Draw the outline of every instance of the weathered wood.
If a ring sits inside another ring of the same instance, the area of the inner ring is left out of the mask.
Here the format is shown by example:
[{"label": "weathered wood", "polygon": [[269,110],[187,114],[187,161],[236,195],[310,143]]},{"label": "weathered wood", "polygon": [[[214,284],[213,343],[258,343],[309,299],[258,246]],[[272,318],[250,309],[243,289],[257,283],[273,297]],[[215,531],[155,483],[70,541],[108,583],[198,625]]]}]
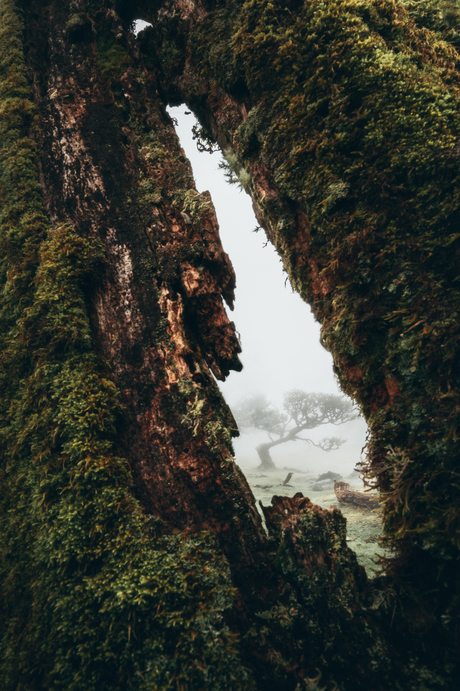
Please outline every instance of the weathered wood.
[{"label": "weathered wood", "polygon": [[[292,285],[309,304],[322,327],[322,342],[330,350],[342,389],[360,405],[371,433],[365,470],[381,493],[385,533],[393,551],[386,570],[404,604],[396,608],[391,626],[400,626],[405,644],[419,646],[435,687],[447,669],[453,669],[460,641],[452,623],[460,613],[453,593],[458,592],[459,574],[452,565],[457,562],[460,524],[460,489],[457,476],[459,449],[457,437],[460,379],[456,364],[460,342],[459,320],[460,294],[453,277],[457,275],[460,246],[457,231],[460,203],[457,141],[460,135],[460,59],[455,47],[439,38],[456,39],[445,23],[424,11],[431,3],[402,4],[377,0],[371,6],[339,0],[327,4],[256,0],[252,2],[178,2],[173,5],[182,18],[179,26],[170,10],[144,14],[154,24],[141,50],[163,54],[163,90],[170,103],[185,102],[200,120],[206,135],[226,153],[229,168],[251,196],[258,222],[278,251]],[[183,61],[168,61],[172,43],[182,47]],[[408,622],[415,611],[418,624],[415,633]],[[433,136],[443,122],[443,136]],[[416,603],[431,602],[423,611]]]},{"label": "weathered wood", "polygon": [[[221,533],[226,549],[247,550],[247,559],[252,560],[254,540],[264,541],[247,481],[233,462],[230,435],[237,434],[236,425],[212,377],[223,380],[231,370],[241,370],[240,347],[233,324],[226,315],[223,300],[233,309],[235,278],[232,266],[221,244],[218,225],[210,194],[196,192],[191,168],[181,148],[171,120],[158,93],[156,74],[145,67],[133,33],[108,2],[99,4],[95,11],[86,15],[94,29],[85,37],[69,35],[69,4],[30,2],[25,23],[26,50],[37,112],[36,140],[47,212],[54,227],[67,223],[82,237],[98,237],[103,244],[105,256],[102,270],[86,294],[96,351],[110,363],[112,378],[120,392],[122,411],[118,441],[119,453],[129,461],[134,477],[136,494],[147,511],[179,528],[208,529]],[[232,499],[235,487],[239,487],[243,498],[236,515]],[[245,548],[240,526],[247,530],[251,548]]]},{"label": "weathered wood", "polygon": [[[165,35],[163,87],[170,102],[184,101],[200,120],[206,132],[227,154],[229,165],[251,196],[258,221],[281,256],[292,285],[309,303],[322,328],[322,341],[334,356],[334,366],[343,390],[359,403],[371,431],[366,470],[378,481],[389,532],[397,553],[401,547],[405,559],[394,558],[395,570],[409,559],[424,561],[428,549],[434,567],[451,572],[441,555],[446,548],[453,559],[457,558],[460,495],[455,473],[458,461],[457,421],[458,371],[453,365],[460,344],[458,322],[452,316],[460,302],[458,289],[445,275],[455,275],[460,248],[456,228],[460,195],[451,205],[448,190],[459,190],[456,143],[460,129],[458,111],[445,105],[440,92],[446,89],[453,104],[460,95],[459,56],[454,48],[424,27],[440,29],[417,6],[377,2],[371,13],[362,15],[354,2],[334,1],[333,6],[257,1],[250,3],[206,3],[175,3],[183,21],[176,39],[171,14],[150,12],[157,52]],[[172,40],[185,46],[183,62],[168,62],[166,56]],[[440,139],[431,137],[433,122],[431,104],[447,128]],[[439,216],[426,201],[426,194],[446,210]],[[450,508],[433,499],[432,486],[437,496],[448,493]],[[394,46],[398,44],[404,64],[392,61]],[[423,113],[413,114],[409,103],[423,104]],[[440,361],[439,352],[450,352]],[[435,449],[442,448],[442,460]]]},{"label": "weathered wood", "polygon": [[[183,18],[178,33],[171,13],[146,9],[145,17],[154,23],[141,41],[142,50],[164,51],[162,86],[169,102],[184,102],[194,111],[210,138],[227,154],[229,165],[251,196],[258,221],[281,256],[292,285],[310,305],[322,328],[322,341],[333,355],[335,369],[343,390],[359,403],[371,431],[367,469],[378,481],[394,541],[423,558],[422,535],[433,545],[429,533],[456,554],[459,496],[455,477],[458,454],[456,437],[458,372],[452,365],[459,347],[459,325],[452,317],[452,305],[460,304],[457,287],[443,277],[454,274],[459,250],[456,233],[458,203],[447,202],[447,189],[459,189],[456,143],[460,124],[440,95],[438,78],[443,81],[453,103],[459,101],[459,58],[456,50],[423,27],[433,25],[417,4],[409,9],[397,3],[376,2],[376,14],[362,15],[353,2],[338,1],[333,10],[317,8],[316,4],[250,2],[188,4],[179,0],[173,5]],[[455,496],[448,513],[425,493],[432,482]],[[432,118],[429,102],[447,125],[442,139],[431,137]],[[171,41],[185,46],[183,62],[167,61]],[[443,218],[427,207],[425,193],[446,207]],[[404,66],[391,60],[396,43],[404,56]],[[424,103],[423,114],[413,115],[408,103]],[[326,53],[316,41],[317,30],[325,37]],[[440,363],[439,354],[444,347],[450,352]],[[442,462],[435,450],[437,442],[442,446]],[[425,511],[427,505],[434,509],[430,520]],[[421,154],[413,160],[414,146]],[[350,38],[359,33],[362,43]],[[415,510],[407,511],[409,498]],[[267,36],[265,26],[274,28]]]},{"label": "weathered wood", "polygon": [[282,486],[287,486],[291,479],[293,475],[293,474],[291,471],[286,477],[282,484],[284,485]]},{"label": "weathered wood", "polygon": [[350,484],[343,482],[334,480],[334,491],[337,498],[340,503],[346,505],[373,510],[379,508],[379,497],[375,494],[368,494],[350,489]]},{"label": "weathered wood", "polygon": [[[430,16],[397,3],[377,0],[371,6],[345,0],[322,3],[279,0],[160,1],[4,0],[0,3],[1,398],[1,677],[2,689],[99,691],[200,689],[286,691],[312,686],[318,667],[325,682],[347,691],[451,688],[458,669],[458,437],[458,233],[459,58],[454,49],[424,28]],[[266,537],[248,485],[232,459],[231,437],[237,430],[213,380],[240,368],[238,339],[222,303],[233,303],[234,274],[220,241],[210,196],[198,193],[164,104],[188,103],[209,137],[225,151],[231,169],[252,197],[257,218],[281,256],[294,288],[311,304],[344,390],[359,403],[372,431],[367,472],[377,478],[382,493],[386,533],[393,549],[384,577],[369,583],[345,540],[345,520],[338,510],[326,511],[301,496],[277,498],[263,511],[270,536]],[[136,16],[154,24],[136,40],[129,25]]]}]

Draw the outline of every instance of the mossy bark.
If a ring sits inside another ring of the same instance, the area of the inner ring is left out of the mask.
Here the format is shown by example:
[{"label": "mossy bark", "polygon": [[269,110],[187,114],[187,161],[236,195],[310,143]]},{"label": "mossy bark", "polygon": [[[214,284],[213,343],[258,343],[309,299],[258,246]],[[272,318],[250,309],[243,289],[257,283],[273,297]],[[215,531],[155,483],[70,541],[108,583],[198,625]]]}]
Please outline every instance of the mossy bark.
[{"label": "mossy bark", "polygon": [[[237,429],[212,377],[224,378],[230,368],[239,369],[239,344],[221,301],[232,302],[234,279],[232,267],[221,246],[210,195],[199,195],[171,122],[156,92],[154,78],[143,68],[132,33],[110,4],[81,7],[83,31],[75,31],[74,3],[18,3],[8,0],[0,5],[0,66],[1,120],[0,175],[2,271],[1,336],[1,612],[2,630],[0,676],[2,689],[80,689],[175,688],[184,684],[203,689],[206,685],[252,687],[251,675],[241,660],[235,624],[239,605],[232,581],[243,580],[251,565],[263,564],[265,538],[249,487],[232,459],[231,438]],[[232,576],[225,553],[235,565]]]},{"label": "mossy bark", "polygon": [[[94,29],[88,37],[69,33],[69,4],[28,4],[25,38],[37,112],[36,140],[47,212],[53,225],[69,223],[81,237],[98,237],[104,248],[104,260],[86,293],[95,350],[110,363],[111,377],[120,392],[121,415],[117,442],[119,453],[127,459],[134,476],[136,494],[146,508],[179,528],[226,530],[229,549],[243,548],[239,526],[246,523],[251,554],[262,533],[245,479],[232,460],[231,436],[238,431],[211,375],[223,380],[231,369],[240,370],[238,339],[223,307],[223,298],[232,309],[235,278],[232,267],[221,245],[214,209],[209,195],[196,192],[190,165],[184,156],[171,121],[158,94],[155,73],[149,72],[141,59],[133,33],[112,7],[112,3],[89,5],[85,17]],[[229,501],[238,485],[245,500],[237,510]],[[231,539],[232,528],[237,525],[237,539]]]},{"label": "mossy bark", "polygon": [[[452,566],[458,557],[460,517],[459,506],[457,416],[459,337],[457,311],[460,300],[456,280],[459,251],[460,180],[458,171],[459,105],[459,56],[451,44],[443,39],[441,21],[434,33],[426,29],[425,3],[401,4],[392,1],[274,2],[259,1],[195,3],[193,13],[177,1],[160,15],[151,15],[158,44],[163,39],[165,57],[177,37],[187,59],[174,65],[165,58],[163,89],[171,102],[184,101],[197,115],[206,131],[245,173],[246,185],[259,221],[280,254],[293,286],[309,302],[322,327],[322,341],[331,352],[342,389],[360,404],[371,432],[366,471],[383,493],[386,533],[398,555],[389,569],[406,573],[407,560],[427,565],[445,575],[445,584],[456,591],[457,581]],[[182,14],[181,32],[176,31],[173,7]]]},{"label": "mossy bark", "polygon": [[[4,0],[0,6],[0,224],[2,255],[1,338],[1,448],[2,688],[7,690],[242,689],[313,689],[326,682],[344,691],[455,688],[459,495],[457,479],[458,308],[457,273],[459,200],[458,155],[459,114],[458,57],[454,49],[424,27],[432,15],[390,1],[310,3],[294,0],[127,2]],[[233,462],[231,444],[236,425],[213,380],[240,368],[238,340],[222,305],[233,301],[234,274],[220,241],[210,195],[198,193],[164,103],[188,103],[208,133],[234,160],[260,221],[282,257],[293,286],[312,304],[344,390],[359,402],[371,428],[368,475],[376,478],[384,496],[386,534],[395,553],[384,576],[369,583],[345,541],[345,522],[339,511],[325,512],[302,497],[278,499],[264,512],[269,534],[266,538],[247,483]],[[136,16],[154,23],[136,41],[129,24]]]}]

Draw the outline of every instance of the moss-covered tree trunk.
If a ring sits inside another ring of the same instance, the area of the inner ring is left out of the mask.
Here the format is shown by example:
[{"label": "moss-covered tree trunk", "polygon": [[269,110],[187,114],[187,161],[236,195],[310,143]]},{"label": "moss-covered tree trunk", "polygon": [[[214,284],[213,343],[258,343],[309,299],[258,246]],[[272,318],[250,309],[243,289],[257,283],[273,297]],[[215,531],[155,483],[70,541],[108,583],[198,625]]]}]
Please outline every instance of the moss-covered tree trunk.
[{"label": "moss-covered tree trunk", "polygon": [[[42,690],[313,689],[327,685],[343,690],[455,688],[457,656],[459,491],[457,458],[459,181],[458,176],[459,95],[456,51],[440,39],[441,22],[427,2],[403,6],[393,2],[211,1],[1,0],[0,19],[1,450],[1,687],[7,691]],[[252,197],[258,219],[282,257],[292,284],[313,307],[344,390],[359,402],[371,428],[368,470],[384,494],[386,534],[394,553],[384,576],[369,583],[345,542],[345,521],[338,510],[323,511],[304,498],[276,499],[264,512],[270,536],[266,537],[247,483],[232,460],[231,437],[236,425],[213,380],[240,368],[238,339],[222,305],[233,301],[234,273],[221,244],[210,195],[199,194],[164,104],[187,102]],[[136,17],[153,24],[136,39],[130,27]]]},{"label": "moss-covered tree trunk", "polygon": [[[93,12],[82,14],[66,3],[28,4],[26,27],[27,63],[33,87],[37,126],[33,134],[39,153],[39,167],[47,213],[54,228],[68,224],[79,236],[99,239],[104,249],[104,260],[85,292],[95,349],[110,367],[110,376],[119,391],[121,411],[116,449],[130,464],[137,496],[145,508],[178,528],[209,529],[226,532],[227,547],[250,554],[261,533],[246,481],[232,461],[231,438],[237,428],[211,374],[222,381],[231,369],[240,370],[239,347],[233,323],[227,318],[223,301],[233,308],[235,278],[232,266],[221,245],[216,217],[210,196],[196,192],[191,168],[181,149],[171,121],[158,94],[155,74],[146,70],[129,24],[117,15],[111,4],[97,3]],[[237,511],[231,501],[236,486],[245,498]],[[250,549],[241,534],[246,524]]]},{"label": "moss-covered tree trunk", "polygon": [[[395,553],[385,567],[399,594],[395,611],[416,635],[452,640],[454,650],[459,645],[454,629],[458,613],[460,503],[458,421],[459,374],[458,267],[460,256],[460,182],[457,150],[460,133],[458,32],[444,23],[436,2],[397,3],[391,0],[311,2],[291,1],[203,2],[168,4],[158,13],[145,12],[153,25],[139,40],[146,55],[160,52],[163,90],[170,103],[185,102],[196,114],[203,126],[203,137],[219,143],[231,170],[252,197],[256,217],[281,256],[292,285],[311,306],[322,327],[322,341],[332,354],[342,389],[360,404],[371,433],[366,469],[369,481],[383,493],[385,538]],[[183,61],[171,59],[180,46]]]}]

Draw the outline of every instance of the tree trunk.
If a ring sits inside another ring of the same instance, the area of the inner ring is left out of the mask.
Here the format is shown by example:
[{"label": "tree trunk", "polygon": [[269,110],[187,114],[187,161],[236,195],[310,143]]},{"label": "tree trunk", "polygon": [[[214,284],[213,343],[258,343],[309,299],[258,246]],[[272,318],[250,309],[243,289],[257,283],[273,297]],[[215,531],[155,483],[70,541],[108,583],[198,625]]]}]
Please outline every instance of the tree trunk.
[{"label": "tree trunk", "polygon": [[[1,689],[97,691],[168,689],[291,690],[335,683],[341,690],[452,688],[457,670],[457,545],[459,491],[456,479],[458,396],[457,258],[459,91],[456,52],[419,26],[428,21],[395,4],[374,4],[372,13],[353,3],[242,2],[27,0],[0,3],[0,204],[1,279],[0,342],[2,488],[0,537],[2,650],[0,667]],[[384,577],[369,583],[345,541],[345,522],[339,511],[324,511],[301,496],[274,499],[264,513],[269,536],[265,535],[249,486],[233,460],[231,438],[238,430],[213,380],[240,368],[238,339],[222,303],[232,304],[235,275],[221,244],[210,195],[198,193],[164,103],[187,103],[228,157],[252,197],[257,217],[281,256],[294,288],[311,304],[344,389],[360,403],[372,432],[368,470],[379,478],[387,534],[395,554]],[[136,16],[154,24],[136,40],[129,27]],[[309,679],[321,668],[322,681]]]},{"label": "tree trunk", "polygon": [[279,439],[264,443],[255,448],[261,461],[261,465],[260,468],[269,469],[277,468],[276,467],[271,457],[270,450],[272,448],[288,442],[297,440],[297,435],[306,429],[300,425],[289,430],[284,436],[279,438]]},{"label": "tree trunk", "polygon": [[296,440],[296,435],[302,431],[302,427],[295,427],[288,431],[285,436],[273,441],[267,442],[259,445],[256,449],[257,452],[261,461],[261,465],[260,468],[267,469],[274,469],[276,467],[271,457],[270,449],[276,446],[292,441]]},{"label": "tree trunk", "polygon": [[[224,530],[226,547],[242,554],[246,549],[239,527],[244,523],[252,540],[262,540],[258,517],[246,481],[232,460],[231,434],[237,434],[236,425],[212,378],[225,379],[231,369],[241,370],[234,324],[227,319],[222,299],[232,308],[235,279],[233,269],[220,241],[217,221],[209,193],[197,193],[189,162],[185,159],[172,123],[157,92],[155,74],[147,71],[139,55],[134,36],[107,2],[88,15],[72,14],[71,4],[31,2],[28,7],[26,27],[28,67],[31,72],[37,116],[36,138],[47,213],[54,228],[69,224],[80,237],[97,237],[103,246],[104,262],[85,292],[95,351],[110,364],[111,378],[119,390],[121,413],[116,451],[126,459],[133,473],[135,492],[143,507],[177,528]],[[230,500],[237,486],[245,498],[236,517]]]},{"label": "tree trunk", "polygon": [[[458,587],[458,575],[449,565],[458,558],[460,489],[456,477],[459,450],[456,435],[458,413],[459,369],[453,365],[459,346],[459,324],[451,317],[460,301],[459,291],[445,275],[455,275],[460,248],[455,229],[460,204],[447,202],[447,190],[459,190],[456,145],[460,129],[460,120],[444,106],[436,85],[438,77],[455,104],[459,98],[458,53],[447,43],[440,45],[420,7],[380,4],[375,15],[362,15],[352,4],[288,3],[283,2],[223,3],[211,14],[207,2],[196,3],[191,13],[178,1],[184,22],[176,45],[185,44],[186,61],[173,63],[163,59],[163,90],[170,102],[185,102],[223,151],[251,197],[258,221],[279,253],[292,285],[310,305],[322,328],[322,342],[331,352],[342,389],[360,404],[371,433],[365,471],[380,490],[384,509],[384,528],[395,555],[387,564],[387,573],[413,591],[415,601],[431,600],[434,609],[419,614],[429,628],[435,620],[441,636],[441,610],[448,619],[457,607],[452,598]],[[165,51],[175,39],[171,17],[150,13],[154,25],[141,44],[146,52],[165,41]],[[445,138],[433,139],[430,105],[413,115],[409,103],[434,103],[445,128]],[[388,67],[395,45],[407,58],[407,64]],[[439,216],[425,200],[428,194],[443,211]],[[404,112],[404,126],[395,114]]]},{"label": "tree trunk", "polygon": [[262,469],[269,470],[276,469],[276,466],[271,457],[270,450],[274,443],[269,442],[267,443],[263,443],[256,447],[257,453],[261,462],[259,468]]}]

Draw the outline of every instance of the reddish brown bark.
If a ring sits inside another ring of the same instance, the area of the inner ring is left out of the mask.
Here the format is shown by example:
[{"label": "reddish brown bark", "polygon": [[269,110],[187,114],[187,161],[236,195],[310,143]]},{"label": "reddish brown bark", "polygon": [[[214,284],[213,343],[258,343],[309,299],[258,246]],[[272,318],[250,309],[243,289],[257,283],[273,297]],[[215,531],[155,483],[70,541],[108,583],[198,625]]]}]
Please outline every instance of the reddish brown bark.
[{"label": "reddish brown bark", "polygon": [[[230,261],[222,248],[216,216],[209,194],[196,192],[191,169],[157,90],[156,74],[145,67],[132,33],[108,3],[100,5],[96,13],[85,15],[86,26],[84,35],[68,32],[73,3],[31,2],[26,15],[26,46],[37,111],[34,134],[40,153],[41,178],[48,213],[55,227],[68,223],[82,236],[97,236],[104,244],[106,259],[97,281],[87,295],[96,349],[110,363],[113,379],[121,393],[120,440],[119,453],[129,460],[135,479],[135,490],[146,510],[178,528],[209,529],[219,534],[225,549],[251,561],[255,545],[263,543],[261,524],[247,482],[232,459],[229,429],[236,435],[236,425],[211,375],[222,380],[233,370],[240,370],[240,347],[233,322],[228,319],[222,299],[233,309],[235,277]],[[236,491],[241,498],[237,508],[231,499]]]},{"label": "reddish brown bark", "polygon": [[[342,388],[359,403],[371,429],[367,471],[383,492],[385,528],[396,554],[387,570],[403,600],[397,625],[406,647],[413,635],[429,658],[434,649],[428,640],[444,641],[443,648],[449,651],[456,634],[445,635],[442,623],[458,616],[458,577],[450,565],[458,560],[458,442],[457,438],[458,396],[458,321],[450,316],[459,299],[454,284],[459,253],[453,229],[458,222],[458,168],[454,163],[460,121],[449,121],[450,141],[431,140],[429,114],[426,121],[426,143],[420,140],[418,123],[412,120],[410,136],[402,132],[398,112],[409,118],[410,103],[437,100],[437,85],[426,82],[423,95],[413,86],[440,67],[439,39],[425,30],[426,18],[395,3],[379,5],[382,13],[376,21],[366,15],[362,28],[362,45],[351,39],[361,18],[360,10],[340,5],[289,2],[216,3],[203,1],[194,3],[173,3],[143,16],[154,24],[141,39],[141,49],[148,55],[154,45],[162,60],[162,90],[170,104],[183,102],[194,111],[206,131],[235,164],[235,174],[242,168],[257,219],[282,259],[292,285],[309,304],[322,327],[322,337],[332,353]],[[396,66],[392,89],[386,92],[390,72],[374,50],[378,44],[391,62],[396,44],[403,55],[417,55],[413,68],[418,76],[399,90],[405,78]],[[458,99],[458,55],[446,48],[444,68],[450,72],[444,88]],[[432,605],[418,616],[416,627],[408,622],[418,602],[428,599]],[[181,61],[167,61],[171,43],[181,47]],[[424,145],[425,167],[417,159],[418,173],[414,176],[414,150],[420,152]],[[395,165],[393,154],[405,147],[404,164]],[[349,11],[351,19],[344,38],[342,22]],[[340,191],[328,211],[330,190]],[[446,209],[434,222],[433,209]],[[179,10],[181,21],[175,25],[173,9]],[[390,105],[377,103],[383,91]],[[384,82],[368,76],[386,73]],[[432,633],[426,638],[421,621]],[[431,54],[423,49],[429,39]]]},{"label": "reddish brown bark", "polygon": [[[213,380],[240,368],[238,339],[222,305],[233,301],[234,274],[219,238],[216,218],[208,195],[199,195],[163,103],[188,103],[223,150],[238,141],[238,127],[254,116],[260,94],[251,94],[243,78],[221,87],[203,64],[196,64],[188,40],[210,11],[227,3],[185,1],[124,3],[25,1],[25,46],[37,113],[30,133],[38,146],[43,194],[54,228],[70,223],[81,236],[100,238],[106,258],[86,293],[96,351],[106,359],[120,394],[117,451],[130,462],[135,492],[145,512],[162,517],[170,527],[192,532],[204,528],[216,533],[240,587],[233,610],[224,612],[241,638],[241,655],[261,689],[293,689],[320,665],[346,689],[387,689],[396,677],[398,686],[418,690],[422,679],[432,685],[454,678],[455,590],[459,582],[454,568],[455,488],[446,481],[437,488],[440,474],[449,478],[451,467],[429,476],[430,456],[422,456],[418,477],[410,475],[417,459],[406,457],[403,445],[410,434],[400,426],[401,448],[387,453],[382,441],[374,455],[375,467],[396,487],[386,495],[390,529],[408,536],[388,575],[368,587],[364,573],[345,543],[345,521],[338,511],[325,511],[298,495],[291,500],[276,497],[265,515],[270,535],[267,541],[247,483],[231,459],[231,436],[236,426]],[[376,297],[353,299],[341,292],[346,278],[355,287],[353,247],[361,238],[349,232],[339,253],[332,250],[336,237],[330,238],[321,252],[303,200],[284,192],[276,177],[287,148],[267,153],[263,162],[256,155],[250,160],[251,192],[257,217],[283,260],[293,285],[312,305],[335,356],[335,362],[349,393],[360,401],[366,414],[381,413],[380,428],[400,422],[389,414],[405,395],[406,414],[412,399],[393,372],[406,355],[389,347],[388,363],[377,346],[358,357],[354,351],[374,335],[365,311],[373,311]],[[455,372],[448,356],[444,362],[445,390],[432,405],[439,418],[450,419],[455,440],[455,418],[448,400]],[[424,541],[417,534],[428,500],[435,508],[432,534]],[[155,25],[136,41],[128,26],[135,12]],[[78,599],[79,612],[85,613],[85,561],[68,608]],[[374,243],[364,249],[377,268],[380,260],[380,225]],[[427,411],[431,435],[424,445],[439,448],[434,413]],[[195,555],[201,585],[207,584],[203,553]],[[354,324],[345,338],[332,333],[346,318]],[[57,566],[51,601],[61,603]],[[436,501],[450,489],[448,515]],[[105,611],[95,598],[95,632]],[[20,641],[30,616],[26,611],[15,635]],[[248,159],[245,143],[235,146],[240,160]],[[308,27],[308,17],[300,17],[299,41]],[[372,320],[394,319],[376,307]],[[173,626],[168,622],[158,635],[166,641]],[[429,607],[420,608],[420,594],[430,593]],[[146,608],[141,615],[150,626],[153,613]],[[164,656],[175,660],[177,651],[172,644]],[[427,372],[437,381],[437,371],[430,360]],[[260,593],[253,592],[262,572],[264,585]],[[233,661],[231,641],[222,656]],[[81,532],[91,536],[95,525],[90,523]],[[407,331],[421,323],[415,313]],[[61,658],[70,657],[68,638]],[[54,665],[48,654],[43,670]],[[405,242],[398,249],[405,262]],[[439,525],[450,530],[445,540]],[[399,305],[389,299],[387,311]],[[406,511],[409,496],[415,509]],[[199,621],[201,600],[194,611]],[[138,588],[135,573],[130,586]]]}]

